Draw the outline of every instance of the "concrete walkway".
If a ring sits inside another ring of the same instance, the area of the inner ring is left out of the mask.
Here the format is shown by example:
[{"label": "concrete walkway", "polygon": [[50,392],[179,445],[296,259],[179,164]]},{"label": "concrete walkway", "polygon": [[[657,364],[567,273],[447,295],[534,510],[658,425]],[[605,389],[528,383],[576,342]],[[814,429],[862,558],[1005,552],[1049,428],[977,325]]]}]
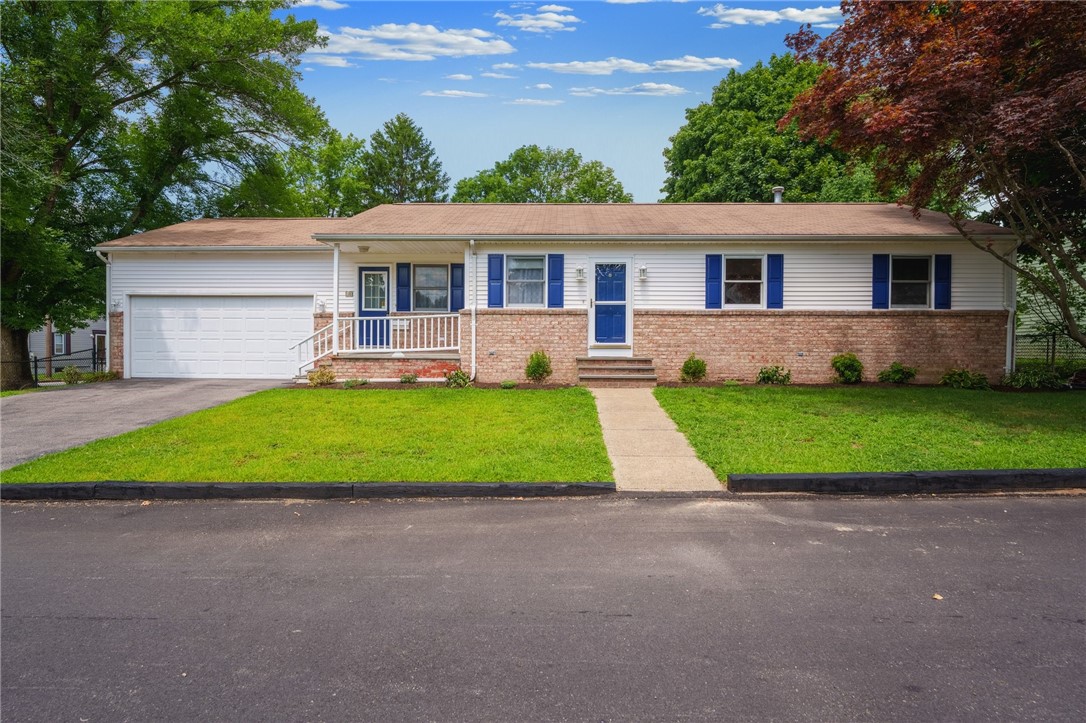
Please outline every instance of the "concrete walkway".
[{"label": "concrete walkway", "polygon": [[619,491],[692,491],[721,490],[722,486],[708,466],[697,458],[689,443],[657,402],[649,388],[593,388],[592,392],[595,397],[605,443],[614,468],[616,486]]}]

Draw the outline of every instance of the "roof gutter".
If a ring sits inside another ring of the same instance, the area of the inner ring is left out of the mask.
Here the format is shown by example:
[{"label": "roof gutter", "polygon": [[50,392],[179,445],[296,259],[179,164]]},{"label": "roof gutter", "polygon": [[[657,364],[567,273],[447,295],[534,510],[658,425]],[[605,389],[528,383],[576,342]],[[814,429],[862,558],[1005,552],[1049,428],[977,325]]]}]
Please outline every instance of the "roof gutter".
[{"label": "roof gutter", "polygon": [[108,253],[135,251],[144,252],[202,252],[206,251],[217,252],[313,252],[322,253],[332,249],[322,246],[213,246],[209,245],[161,246],[117,246],[100,245],[91,248],[97,253],[101,251]]},{"label": "roof gutter", "polygon": [[[348,241],[459,241],[482,243],[595,242],[634,242],[664,244],[695,243],[746,242],[827,242],[866,243],[873,241],[923,242],[957,240],[965,240],[955,233],[943,235],[916,235],[892,236],[868,234],[851,236],[821,235],[655,235],[648,234],[632,235],[588,235],[566,234],[502,235],[474,235],[470,237],[458,234],[444,235],[372,234],[314,234],[313,239],[325,244]],[[1010,237],[998,236],[986,236],[981,239],[998,241]]]}]

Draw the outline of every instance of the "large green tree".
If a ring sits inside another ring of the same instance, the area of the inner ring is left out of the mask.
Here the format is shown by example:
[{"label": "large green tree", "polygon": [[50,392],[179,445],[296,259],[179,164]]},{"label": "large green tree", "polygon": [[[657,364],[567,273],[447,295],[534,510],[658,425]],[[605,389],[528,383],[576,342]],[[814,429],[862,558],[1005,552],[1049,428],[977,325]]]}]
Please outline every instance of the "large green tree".
[{"label": "large green tree", "polygon": [[324,123],[316,106],[297,89],[295,68],[301,53],[319,43],[315,22],[272,17],[289,3],[276,0],[167,2],[44,2],[7,0],[2,4],[4,30],[0,39],[0,156],[4,198],[0,222],[0,352],[3,389],[30,383],[26,334],[49,319],[61,331],[102,313],[104,272],[89,249],[96,243],[191,217],[218,190],[208,168],[238,168],[265,154],[268,144],[288,144],[319,130]]},{"label": "large green tree", "polygon": [[[1075,302],[1086,286],[1086,4],[1070,2],[842,2],[843,25],[823,39],[806,28],[787,40],[800,57],[827,68],[813,87],[799,96],[783,124],[798,121],[805,137],[831,142],[845,153],[874,154],[878,178],[884,188],[895,183],[907,186],[906,200],[915,208],[937,205],[950,210],[951,219],[965,239],[1017,271],[1021,279],[1058,309],[1070,337],[1086,347],[1086,320],[1079,318]],[[967,232],[963,208],[979,196],[991,209],[990,214],[1015,232],[1015,244],[995,246]],[[1016,263],[1019,257],[1040,257],[1042,274],[1033,265]]]},{"label": "large green tree", "polygon": [[801,139],[794,124],[777,129],[778,121],[789,109],[795,96],[811,87],[821,72],[817,64],[798,61],[790,54],[772,56],[768,64],[758,63],[743,73],[732,70],[714,90],[711,101],[686,110],[686,124],[671,138],[671,146],[664,151],[667,176],[662,190],[667,202],[754,202],[771,200],[773,186],[784,186],[788,201],[885,201],[888,194],[878,194],[870,168],[861,161],[818,141]]},{"label": "large green tree", "polygon": [[483,170],[474,176],[463,179],[456,184],[452,202],[545,203],[630,203],[632,199],[615,176],[613,169],[596,160],[586,162],[574,149],[541,148],[535,144],[516,149],[506,160],[497,162],[492,169]]},{"label": "large green tree", "polygon": [[400,113],[388,121],[370,137],[370,149],[363,154],[364,208],[387,203],[427,202],[446,202],[450,178],[444,172],[431,143],[425,138],[420,127],[406,114]]}]

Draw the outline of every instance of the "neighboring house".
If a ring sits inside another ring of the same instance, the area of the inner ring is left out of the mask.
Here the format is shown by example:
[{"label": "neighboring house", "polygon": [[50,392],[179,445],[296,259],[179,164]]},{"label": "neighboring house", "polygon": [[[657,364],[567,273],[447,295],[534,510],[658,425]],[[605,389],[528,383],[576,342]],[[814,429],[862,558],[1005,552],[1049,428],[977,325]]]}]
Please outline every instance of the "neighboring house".
[{"label": "neighboring house", "polygon": [[[555,383],[595,382],[599,375],[617,375],[627,381],[676,381],[683,361],[692,353],[708,361],[709,379],[752,380],[763,365],[787,366],[796,382],[827,382],[834,354],[855,352],[871,377],[895,360],[920,368],[919,381],[933,382],[951,367],[965,367],[996,378],[1013,364],[1015,278],[998,260],[966,243],[942,214],[882,204],[416,204],[380,206],[353,217],[333,219],[199,219],[97,246],[108,258],[111,368],[128,377],[291,377],[316,365],[330,364],[340,378],[397,379],[406,372],[432,379],[460,366],[485,383],[521,378],[530,352],[543,349],[551,356]],[[1008,232],[975,222],[972,231],[1000,246]]]},{"label": "neighboring house", "polygon": [[43,328],[29,333],[28,338],[29,353],[38,360],[38,371],[40,375],[50,375],[66,366],[76,366],[84,371],[104,370],[106,366],[107,332],[107,319],[104,317],[87,322],[84,328],[75,329],[67,333],[55,331],[49,323]]}]

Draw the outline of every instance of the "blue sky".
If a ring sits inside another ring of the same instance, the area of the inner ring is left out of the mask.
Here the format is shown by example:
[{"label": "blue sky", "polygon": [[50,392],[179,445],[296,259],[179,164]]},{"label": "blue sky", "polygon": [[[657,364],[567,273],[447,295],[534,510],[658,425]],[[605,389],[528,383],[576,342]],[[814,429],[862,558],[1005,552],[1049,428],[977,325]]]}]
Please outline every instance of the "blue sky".
[{"label": "blue sky", "polygon": [[586,159],[597,159],[611,167],[637,202],[656,202],[664,179],[663,150],[684,121],[685,110],[709,99],[713,88],[732,67],[741,71],[786,51],[784,36],[809,21],[826,34],[840,22],[839,7],[831,2],[753,2],[725,3],[608,1],[588,2],[351,2],[347,0],[302,0],[291,12],[300,19],[316,18],[329,46],[303,57],[301,88],[321,106],[334,128],[366,138],[399,111],[413,117],[431,142],[453,182],[489,167],[526,143],[575,149]]}]

